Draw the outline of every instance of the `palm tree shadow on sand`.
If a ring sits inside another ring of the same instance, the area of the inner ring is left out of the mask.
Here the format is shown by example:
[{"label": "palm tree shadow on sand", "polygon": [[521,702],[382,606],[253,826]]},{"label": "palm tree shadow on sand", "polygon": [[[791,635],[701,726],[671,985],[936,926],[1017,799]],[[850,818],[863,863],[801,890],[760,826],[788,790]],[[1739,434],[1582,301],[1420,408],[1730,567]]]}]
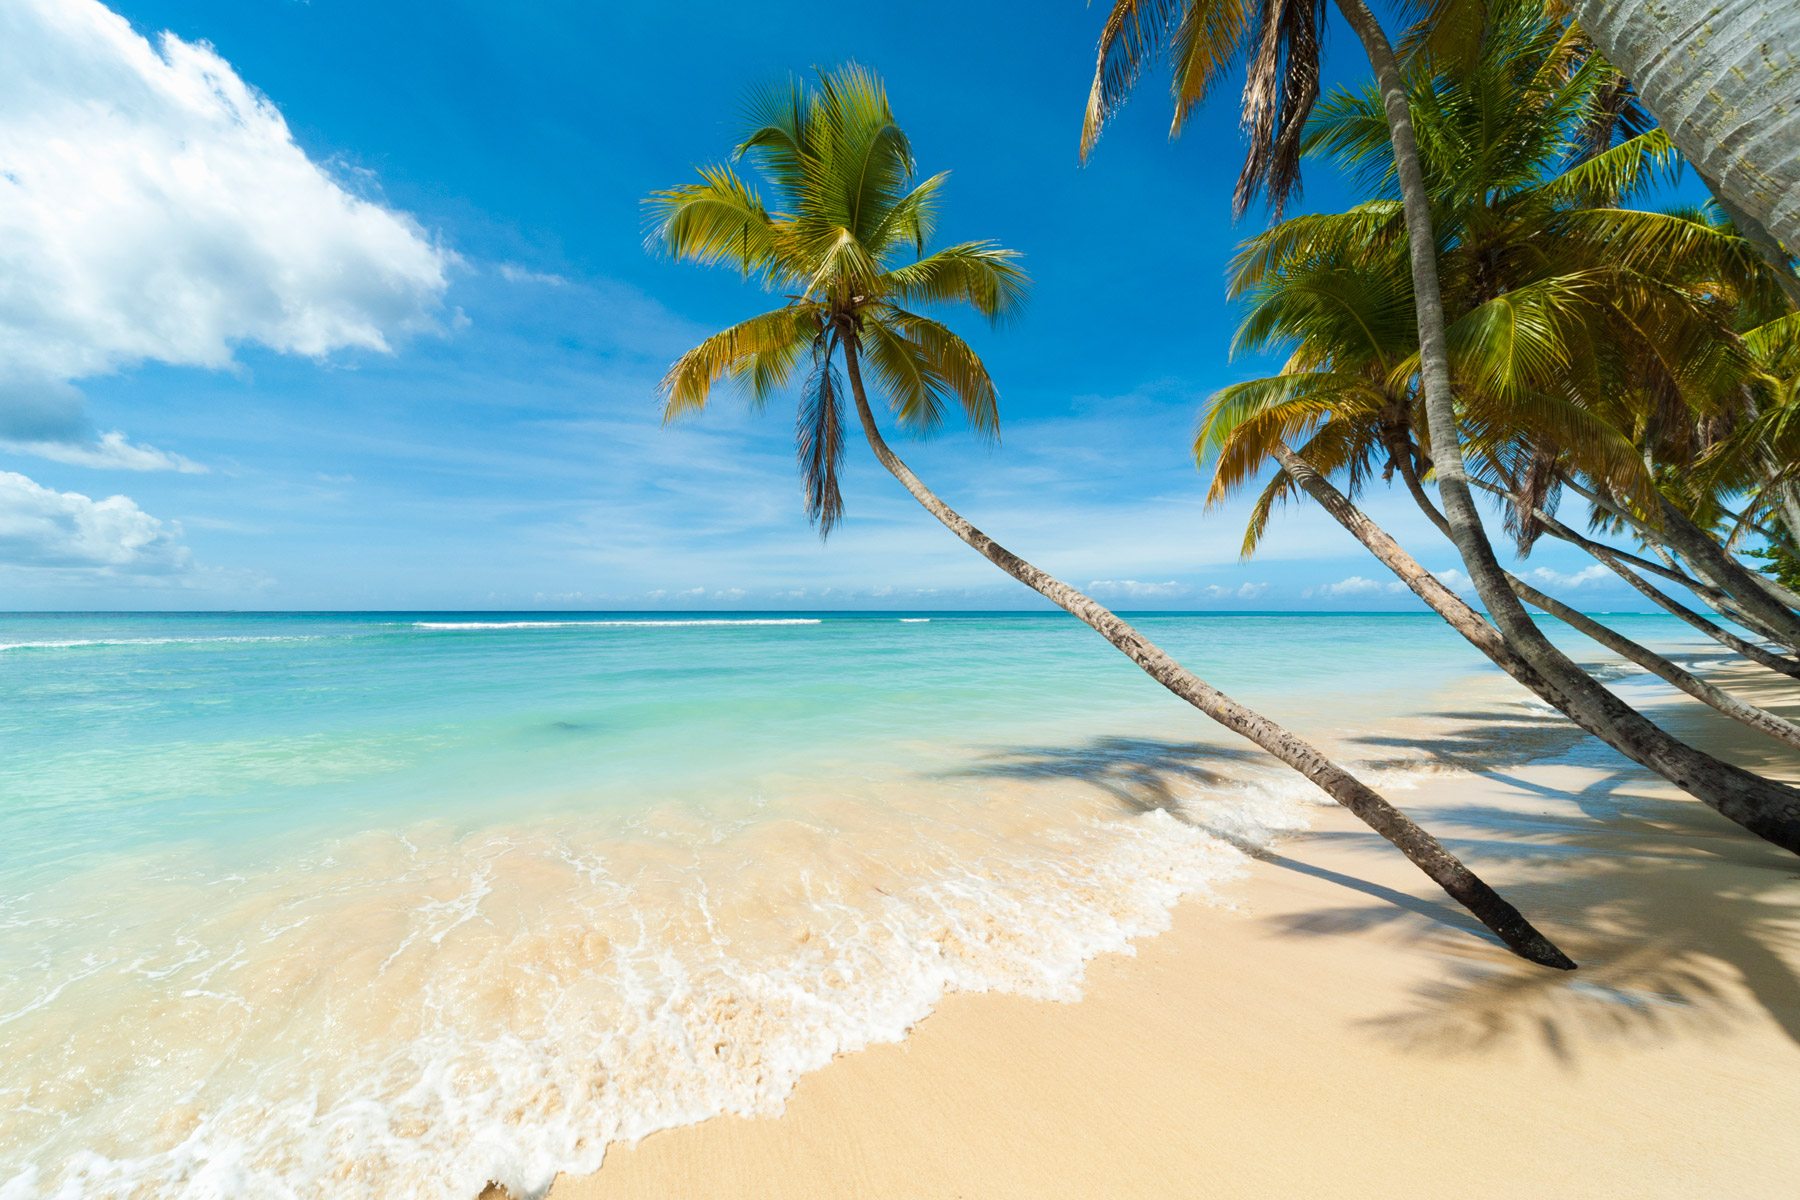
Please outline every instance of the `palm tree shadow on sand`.
[{"label": "palm tree shadow on sand", "polygon": [[[1560,718],[1524,711],[1516,715],[1473,712],[1445,714],[1454,723],[1436,737],[1364,736],[1353,741],[1372,752],[1360,767],[1424,772],[1477,771],[1503,784],[1517,801],[1434,805],[1428,824],[1457,855],[1502,873],[1507,895],[1556,934],[1582,965],[1573,975],[1541,971],[1495,954],[1452,959],[1447,976],[1418,989],[1409,1007],[1368,1021],[1369,1030],[1414,1052],[1448,1055],[1480,1054],[1531,1040],[1572,1066],[1582,1045],[1608,1041],[1653,1041],[1676,1033],[1714,1035],[1746,1021],[1770,1020],[1800,1046],[1800,871],[1792,856],[1747,835],[1694,800],[1671,798],[1631,764],[1590,742]],[[1290,936],[1334,936],[1382,926],[1401,937],[1441,937],[1444,930],[1493,942],[1488,932],[1454,906],[1308,862],[1308,847],[1330,844],[1378,854],[1376,835],[1350,828],[1301,834],[1274,851],[1246,841],[1225,814],[1230,801],[1264,771],[1255,752],[1197,742],[1103,736],[1076,746],[1005,747],[960,776],[1088,784],[1133,814],[1159,811],[1227,841],[1262,863],[1338,885],[1357,900],[1280,918],[1276,926]],[[1573,791],[1544,785],[1526,767],[1552,754],[1579,764],[1587,781]]]}]

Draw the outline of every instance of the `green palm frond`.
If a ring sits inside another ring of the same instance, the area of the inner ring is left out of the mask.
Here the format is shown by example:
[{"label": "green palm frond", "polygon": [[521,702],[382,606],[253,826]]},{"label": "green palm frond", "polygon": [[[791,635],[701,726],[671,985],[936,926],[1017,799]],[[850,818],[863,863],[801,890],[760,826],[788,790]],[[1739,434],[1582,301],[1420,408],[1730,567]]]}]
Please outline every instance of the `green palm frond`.
[{"label": "green palm frond", "polygon": [[781,256],[776,225],[755,190],[726,165],[700,168],[701,182],[653,193],[646,205],[653,224],[646,244],[677,259],[709,265],[725,263],[738,267],[747,274],[765,274],[777,269]]},{"label": "green palm frond", "polygon": [[1398,255],[1404,253],[1405,225],[1399,201],[1369,201],[1342,213],[1305,214],[1285,220],[1240,244],[1229,267],[1229,295],[1237,297],[1264,283],[1274,271],[1291,269],[1292,265],[1307,260],[1326,262],[1365,261],[1385,250]]},{"label": "green palm frond", "polygon": [[971,242],[945,247],[923,258],[888,271],[883,291],[902,304],[966,303],[991,320],[999,321],[1018,313],[1028,293],[1028,278],[1018,264],[1019,254],[990,242]]},{"label": "green palm frond", "polygon": [[1185,0],[1113,0],[1099,38],[1096,68],[1084,116],[1080,147],[1083,159],[1092,150],[1106,123],[1124,102],[1144,69],[1163,51],[1186,6]]},{"label": "green palm frond", "polygon": [[664,398],[664,421],[703,408],[718,381],[729,374],[744,380],[751,386],[753,399],[761,400],[788,383],[801,355],[822,335],[817,312],[801,307],[787,307],[756,316],[711,336],[676,360],[658,386]]},{"label": "green palm frond", "polygon": [[1371,427],[1387,399],[1366,377],[1322,372],[1301,372],[1248,381],[1224,388],[1208,399],[1192,448],[1197,465],[1213,461],[1213,475],[1206,500],[1209,507],[1223,502],[1268,468],[1276,442],[1292,445],[1312,438],[1327,423]]},{"label": "green palm frond", "polygon": [[[899,336],[916,347],[920,360],[943,385],[945,394],[957,401],[971,430],[986,437],[997,438],[999,431],[998,393],[987,368],[975,351],[960,337],[940,322],[890,305],[882,314]],[[910,420],[904,407],[897,409],[903,420]]]},{"label": "green palm frond", "polygon": [[[954,402],[978,434],[998,436],[998,397],[992,380],[975,350],[941,322],[911,310],[965,304],[995,322],[1020,310],[1029,284],[1017,254],[991,242],[967,241],[927,254],[946,174],[919,177],[910,142],[893,115],[884,86],[875,74],[852,64],[820,75],[810,86],[792,78],[752,96],[735,162],[755,171],[769,201],[731,165],[704,168],[697,182],[652,195],[652,244],[679,259],[736,266],[789,303],[710,337],[676,361],[660,384],[666,420],[703,407],[721,379],[733,378],[757,404],[795,386],[803,363],[811,363],[798,388],[796,446],[807,513],[824,535],[843,514],[838,481],[845,385],[837,367],[853,353],[902,424],[915,431],[931,431]],[[861,372],[847,374],[859,403],[864,396]]]},{"label": "green palm frond", "polygon": [[862,344],[866,354],[866,361],[903,425],[917,433],[932,433],[941,425],[944,411],[943,401],[950,386],[916,342],[903,335],[892,321],[872,321],[865,324]]},{"label": "green palm frond", "polygon": [[1679,171],[1681,160],[1667,134],[1659,128],[1642,134],[1590,156],[1568,168],[1544,184],[1542,194],[1547,200],[1583,206],[1615,205],[1650,187],[1671,183]]}]

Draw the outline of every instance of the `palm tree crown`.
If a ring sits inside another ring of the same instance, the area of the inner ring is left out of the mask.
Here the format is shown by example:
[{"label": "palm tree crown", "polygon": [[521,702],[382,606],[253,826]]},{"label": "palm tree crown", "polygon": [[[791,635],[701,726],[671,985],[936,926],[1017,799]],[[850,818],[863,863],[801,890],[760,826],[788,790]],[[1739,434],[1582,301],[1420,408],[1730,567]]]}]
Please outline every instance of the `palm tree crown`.
[{"label": "palm tree crown", "polygon": [[[793,80],[752,100],[749,129],[728,163],[701,168],[699,181],[656,193],[647,201],[654,221],[649,243],[678,259],[733,265],[787,302],[713,335],[679,358],[661,382],[667,420],[702,407],[721,378],[732,376],[758,405],[802,379],[796,437],[807,512],[824,536],[843,514],[838,472],[843,446],[843,387],[836,363],[847,350],[867,364],[903,426],[925,432],[941,424],[947,402],[955,401],[974,430],[993,437],[998,431],[997,391],[982,361],[961,337],[917,308],[962,301],[995,322],[1018,310],[1029,283],[1015,252],[986,241],[958,243],[925,254],[946,172],[919,179],[909,142],[896,122],[880,79],[862,67],[850,65],[819,75],[815,89]],[[732,164],[754,165],[772,193],[772,208]]]}]

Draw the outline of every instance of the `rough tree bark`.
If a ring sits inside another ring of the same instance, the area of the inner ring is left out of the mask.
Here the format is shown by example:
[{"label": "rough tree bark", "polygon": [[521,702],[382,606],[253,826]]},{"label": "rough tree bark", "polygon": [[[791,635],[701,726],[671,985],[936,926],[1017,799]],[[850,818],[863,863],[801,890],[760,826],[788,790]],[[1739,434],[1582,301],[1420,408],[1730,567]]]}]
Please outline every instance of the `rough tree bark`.
[{"label": "rough tree bark", "polygon": [[1580,24],[1606,58],[1631,80],[1633,88],[1679,149],[1734,207],[1752,217],[1790,251],[1800,246],[1800,76],[1800,8],[1790,0],[1575,0],[1573,7]]}]

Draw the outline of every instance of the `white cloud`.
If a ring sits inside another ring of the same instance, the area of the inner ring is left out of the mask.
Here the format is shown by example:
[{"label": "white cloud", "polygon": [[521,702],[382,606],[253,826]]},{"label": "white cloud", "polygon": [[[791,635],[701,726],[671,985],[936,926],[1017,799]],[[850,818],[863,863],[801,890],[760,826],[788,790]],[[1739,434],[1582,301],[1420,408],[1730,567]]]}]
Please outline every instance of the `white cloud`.
[{"label": "white cloud", "polygon": [[1208,600],[1251,600],[1261,597],[1268,591],[1269,585],[1263,582],[1246,582],[1234,588],[1214,584],[1205,586],[1200,592],[1201,597]]},{"label": "white cloud", "polygon": [[413,219],[351,192],[296,144],[279,111],[210,47],[163,33],[154,45],[96,0],[11,0],[0,6],[0,437],[19,443],[84,444],[110,466],[137,451],[134,469],[147,469],[157,450],[94,442],[72,382],[145,362],[225,368],[243,344],[318,358],[346,348],[388,352],[397,338],[435,328],[453,255],[434,244]]},{"label": "white cloud", "polygon": [[1458,568],[1448,568],[1432,572],[1443,585],[1454,592],[1463,593],[1472,592],[1474,588],[1472,579]]},{"label": "white cloud", "polygon": [[499,265],[498,272],[506,282],[518,284],[534,284],[557,287],[567,286],[570,281],[562,275],[531,269],[516,263],[507,262]]},{"label": "white cloud", "polygon": [[1614,574],[1604,565],[1597,563],[1572,573],[1566,573],[1543,567],[1533,568],[1525,573],[1531,581],[1550,587],[1569,589],[1577,589],[1612,580]]},{"label": "white cloud", "polygon": [[1089,582],[1087,590],[1097,595],[1113,595],[1136,599],[1168,597],[1177,594],[1182,588],[1176,581],[1146,582],[1130,579],[1116,580],[1097,580]]},{"label": "white cloud", "polygon": [[1398,594],[1406,589],[1398,580],[1379,581],[1360,576],[1354,575],[1337,582],[1307,589],[1305,595],[1310,597],[1314,595],[1337,598]]},{"label": "white cloud", "polygon": [[28,454],[71,465],[134,471],[174,471],[187,474],[207,474],[207,468],[185,457],[148,446],[130,443],[121,431],[110,431],[91,443],[51,441],[24,442],[0,441],[0,449],[18,453]]},{"label": "white cloud", "polygon": [[129,498],[118,494],[98,501],[80,493],[55,491],[15,472],[0,472],[0,566],[63,569],[109,575],[179,575],[192,569],[190,551],[180,543],[180,527],[148,515]]}]

